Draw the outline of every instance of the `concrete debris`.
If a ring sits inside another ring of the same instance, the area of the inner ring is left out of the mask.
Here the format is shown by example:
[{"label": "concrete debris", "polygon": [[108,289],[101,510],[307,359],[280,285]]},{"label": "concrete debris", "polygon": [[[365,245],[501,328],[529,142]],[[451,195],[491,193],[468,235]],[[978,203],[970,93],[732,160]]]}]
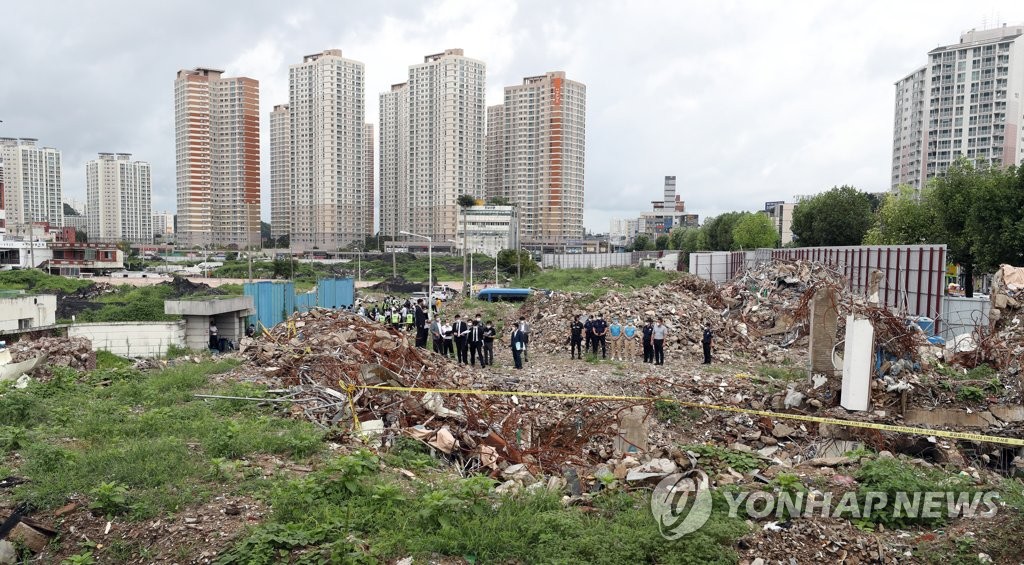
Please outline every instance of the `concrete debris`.
[{"label": "concrete debris", "polygon": [[45,356],[45,362],[29,373],[38,379],[47,380],[52,374],[51,367],[66,367],[79,371],[88,371],[96,369],[96,354],[92,347],[91,341],[81,337],[70,338],[62,337],[43,337],[38,339],[26,341],[20,341],[9,346],[13,362],[17,363]]}]

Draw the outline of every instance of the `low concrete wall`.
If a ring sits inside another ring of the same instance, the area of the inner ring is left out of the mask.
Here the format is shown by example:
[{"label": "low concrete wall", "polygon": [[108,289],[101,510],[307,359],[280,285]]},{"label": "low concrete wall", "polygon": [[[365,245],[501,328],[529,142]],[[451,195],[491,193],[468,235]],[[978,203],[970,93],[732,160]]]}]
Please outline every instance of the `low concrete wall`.
[{"label": "low concrete wall", "polygon": [[171,322],[124,322],[75,324],[68,327],[68,337],[84,337],[92,341],[95,350],[105,350],[118,355],[136,357],[156,357],[166,355],[170,345],[185,347],[185,321],[173,321]]},{"label": "low concrete wall", "polygon": [[991,308],[991,298],[986,295],[977,295],[971,298],[945,295],[943,298],[942,307],[944,322],[941,326],[941,336],[949,342],[957,335],[973,332],[977,326],[987,327],[989,322],[989,312]]}]

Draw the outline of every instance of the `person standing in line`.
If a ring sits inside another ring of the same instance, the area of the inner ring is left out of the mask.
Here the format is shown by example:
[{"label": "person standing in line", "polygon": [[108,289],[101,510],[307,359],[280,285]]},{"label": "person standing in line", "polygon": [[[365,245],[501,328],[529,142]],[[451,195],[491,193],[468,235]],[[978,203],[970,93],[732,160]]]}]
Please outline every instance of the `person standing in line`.
[{"label": "person standing in line", "polygon": [[653,363],[654,359],[653,348],[653,321],[648,317],[642,329],[643,363]]},{"label": "person standing in line", "polygon": [[475,318],[470,327],[468,339],[470,360],[470,365],[474,367],[478,359],[481,368],[485,368],[486,364],[483,352],[483,327]]},{"label": "person standing in line", "polygon": [[600,346],[602,359],[606,358],[607,350],[607,340],[608,324],[603,318],[603,314],[599,313],[594,325],[594,331],[595,339],[594,352],[596,356],[598,344]]},{"label": "person standing in line", "polygon": [[524,339],[524,335],[521,329],[520,325],[516,324],[512,330],[510,344],[515,368],[521,370],[523,366],[522,354],[526,347]]},{"label": "person standing in line", "polygon": [[443,344],[442,351],[442,355],[446,357],[451,358],[453,350],[453,343],[454,337],[453,330],[453,326],[449,324],[442,318],[442,325],[441,327]]},{"label": "person standing in line", "polygon": [[708,365],[711,364],[711,350],[713,337],[713,333],[710,322],[707,322],[703,330],[702,341],[702,346],[704,359],[702,364]]},{"label": "person standing in line", "polygon": [[632,319],[627,319],[626,323],[622,330],[623,336],[623,347],[626,356],[630,362],[634,362],[636,355],[635,345],[637,330]]},{"label": "person standing in line", "polygon": [[415,327],[415,316],[414,311],[411,309],[406,311],[405,318],[405,328],[404,328],[406,332],[412,332]]},{"label": "person standing in line", "polygon": [[617,318],[613,318],[608,330],[608,334],[611,341],[611,356],[612,360],[622,360],[622,348],[624,341],[622,337],[622,327],[618,322]]},{"label": "person standing in line", "polygon": [[429,326],[428,321],[429,317],[425,309],[424,303],[423,299],[418,299],[415,308],[415,320],[414,320],[416,331],[416,346],[422,348],[426,348],[427,337],[429,330]]},{"label": "person standing in line", "polygon": [[401,322],[401,315],[399,310],[392,310],[391,317],[391,321],[392,327],[396,330],[400,330]]},{"label": "person standing in line", "polygon": [[569,338],[570,344],[570,358],[573,359],[577,358],[582,359],[582,345],[584,326],[580,321],[578,316],[574,316],[570,325],[570,334]]},{"label": "person standing in line", "polygon": [[593,316],[587,315],[584,324],[583,323],[585,333],[586,347],[585,351],[589,355],[592,349],[596,355],[596,347],[594,343],[594,335],[593,328],[594,320]]},{"label": "person standing in line", "polygon": [[526,322],[525,317],[521,316],[519,322],[519,328],[523,335],[523,343],[524,345],[522,350],[523,354],[523,361],[528,363],[528,351],[530,328],[529,324]]},{"label": "person standing in line", "polygon": [[652,338],[654,353],[654,365],[664,365],[664,342],[667,336],[667,328],[664,324],[663,318],[659,317],[656,324],[653,327]]},{"label": "person standing in line", "polygon": [[443,354],[443,342],[441,321],[439,317],[435,317],[430,324],[430,331],[432,344],[434,353]]},{"label": "person standing in line", "polygon": [[460,364],[468,364],[468,339],[469,329],[467,323],[462,321],[460,315],[456,315],[453,329],[457,359]]},{"label": "person standing in line", "polygon": [[493,345],[496,335],[496,330],[493,326],[491,321],[488,320],[483,331],[483,352],[484,360],[487,365],[494,365]]}]

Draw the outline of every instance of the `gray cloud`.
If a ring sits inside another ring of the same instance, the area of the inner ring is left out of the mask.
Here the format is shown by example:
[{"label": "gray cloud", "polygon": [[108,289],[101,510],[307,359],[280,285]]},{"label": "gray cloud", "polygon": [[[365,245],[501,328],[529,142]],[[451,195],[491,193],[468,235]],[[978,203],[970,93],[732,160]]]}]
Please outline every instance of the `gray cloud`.
[{"label": "gray cloud", "polygon": [[[377,94],[405,79],[407,66],[445,47],[460,47],[488,64],[488,104],[500,102],[502,87],[549,70],[562,70],[588,86],[586,227],[606,231],[609,218],[637,214],[659,195],[662,176],[674,173],[689,208],[706,216],[733,209],[759,209],[763,203],[848,183],[873,192],[888,188],[894,81],[924,63],[929,48],[957,41],[960,32],[987,23],[1024,21],[1024,10],[1014,1],[963,2],[660,2],[438,1],[432,2],[342,3],[326,2],[130,2],[124,1],[12,3],[4,7],[4,30],[1,34],[0,135],[33,137],[64,152],[64,189],[68,195],[84,195],[84,163],[101,151],[130,152],[153,165],[155,209],[174,209],[173,80],[177,69],[208,65],[260,80],[266,148],[266,115],[273,105],[287,100],[287,67],[309,53],[335,47],[367,65],[367,120],[377,122]],[[264,161],[264,216],[269,204],[268,167]]]}]

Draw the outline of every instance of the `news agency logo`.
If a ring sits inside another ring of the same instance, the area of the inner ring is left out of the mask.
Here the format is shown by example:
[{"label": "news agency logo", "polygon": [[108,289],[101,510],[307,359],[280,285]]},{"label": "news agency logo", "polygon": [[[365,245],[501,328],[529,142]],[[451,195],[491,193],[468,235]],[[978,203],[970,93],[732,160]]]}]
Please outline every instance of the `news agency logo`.
[{"label": "news agency logo", "polygon": [[710,517],[712,510],[712,498],[708,476],[703,471],[693,470],[688,472],[669,475],[660,481],[653,491],[650,504],[653,516],[657,522],[661,535],[667,540],[676,540],[703,527]]},{"label": "news agency logo", "polygon": [[[894,493],[849,491],[841,494],[829,492],[814,492],[723,491],[729,517],[758,520],[772,517],[776,520],[826,518],[847,519],[889,515],[897,519],[977,518],[985,519],[995,517],[999,507],[999,492],[957,492],[941,491],[899,492]],[[712,498],[707,475],[698,469],[686,473],[669,475],[660,481],[652,494],[650,505],[661,534],[666,540],[675,540],[700,529],[707,523],[712,511]]]}]

